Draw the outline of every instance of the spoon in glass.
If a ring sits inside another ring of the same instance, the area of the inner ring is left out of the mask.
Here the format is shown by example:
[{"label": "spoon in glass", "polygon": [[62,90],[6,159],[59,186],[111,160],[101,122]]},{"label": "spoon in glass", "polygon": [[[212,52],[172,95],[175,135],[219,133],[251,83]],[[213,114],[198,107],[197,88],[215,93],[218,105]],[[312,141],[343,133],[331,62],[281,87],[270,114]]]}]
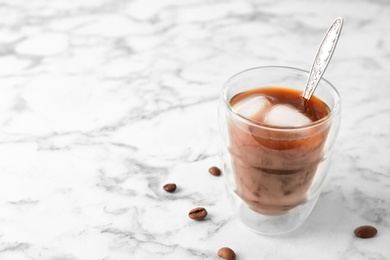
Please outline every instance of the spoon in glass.
[{"label": "spoon in glass", "polygon": [[317,52],[305,87],[302,96],[303,100],[304,98],[304,103],[307,103],[313,94],[328,65],[330,61],[334,51],[340,35],[343,23],[343,19],[339,17],[332,23],[325,35],[321,43]]}]

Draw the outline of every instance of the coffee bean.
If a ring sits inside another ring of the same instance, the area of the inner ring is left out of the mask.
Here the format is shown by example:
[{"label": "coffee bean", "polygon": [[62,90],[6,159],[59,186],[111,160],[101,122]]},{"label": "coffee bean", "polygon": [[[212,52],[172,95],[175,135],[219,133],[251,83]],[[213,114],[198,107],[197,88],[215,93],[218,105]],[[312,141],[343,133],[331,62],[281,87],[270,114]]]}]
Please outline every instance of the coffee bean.
[{"label": "coffee bean", "polygon": [[189,212],[188,216],[192,219],[196,220],[200,220],[204,219],[207,215],[207,213],[206,209],[205,209],[201,207],[198,207],[193,209]]},{"label": "coffee bean", "polygon": [[173,192],[175,191],[177,187],[176,184],[172,183],[167,183],[169,184],[165,184],[163,187],[164,190],[168,192]]},{"label": "coffee bean", "polygon": [[220,176],[221,174],[221,170],[217,167],[214,166],[210,168],[209,169],[210,174],[214,175],[215,176]]},{"label": "coffee bean", "polygon": [[361,238],[370,238],[374,237],[377,233],[377,229],[374,227],[369,225],[365,225],[363,226],[357,227],[354,231],[355,236]]},{"label": "coffee bean", "polygon": [[234,260],[236,259],[236,255],[234,251],[228,247],[223,247],[219,249],[217,253],[218,256],[226,260]]}]

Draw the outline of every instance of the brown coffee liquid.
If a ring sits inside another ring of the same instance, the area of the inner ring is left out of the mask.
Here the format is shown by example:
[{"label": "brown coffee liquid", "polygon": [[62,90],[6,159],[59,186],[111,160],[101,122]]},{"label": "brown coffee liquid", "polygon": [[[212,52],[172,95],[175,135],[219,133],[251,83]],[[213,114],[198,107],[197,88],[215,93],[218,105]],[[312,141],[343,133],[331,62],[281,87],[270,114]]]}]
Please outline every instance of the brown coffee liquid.
[{"label": "brown coffee liquid", "polygon": [[[231,157],[237,195],[254,211],[268,215],[280,215],[306,202],[307,196],[318,168],[323,160],[323,151],[329,128],[329,124],[323,123],[306,128],[279,128],[265,127],[261,124],[265,114],[275,105],[287,105],[301,112],[309,123],[317,121],[327,116],[330,111],[329,107],[322,101],[314,96],[309,101],[305,103],[299,91],[280,87],[256,89],[237,94],[230,101],[233,110],[241,105],[250,102],[253,107],[250,111],[253,115],[248,119],[261,123],[257,124],[243,121],[240,117],[232,114],[228,123],[230,143],[229,150]],[[255,99],[259,96],[267,99],[264,106],[260,106],[259,111],[256,111],[257,101],[266,99]],[[294,111],[297,114],[302,115]]]},{"label": "brown coffee liquid", "polygon": [[[313,95],[307,103],[302,97],[302,92],[297,90],[280,87],[269,88],[263,88],[255,89],[240,93],[232,97],[229,104],[233,107],[239,102],[245,102],[245,98],[246,99],[256,96],[263,96],[268,99],[272,106],[281,104],[290,106],[294,108],[303,114],[307,117],[313,122],[321,119],[325,117],[329,114],[330,110],[328,106],[322,101]],[[261,122],[262,115],[258,114],[254,120]]]}]

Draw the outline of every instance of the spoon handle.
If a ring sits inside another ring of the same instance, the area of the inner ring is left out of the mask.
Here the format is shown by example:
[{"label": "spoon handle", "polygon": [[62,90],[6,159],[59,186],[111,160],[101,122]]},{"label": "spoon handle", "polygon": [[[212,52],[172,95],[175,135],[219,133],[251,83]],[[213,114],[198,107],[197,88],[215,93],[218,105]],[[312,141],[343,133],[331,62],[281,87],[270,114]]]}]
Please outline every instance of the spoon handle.
[{"label": "spoon handle", "polygon": [[329,28],[324,37],[322,41],[318,50],[311,69],[302,97],[307,100],[309,100],[314,92],[322,76],[325,71],[334,51],[340,35],[343,23],[343,18],[337,18],[332,24]]}]

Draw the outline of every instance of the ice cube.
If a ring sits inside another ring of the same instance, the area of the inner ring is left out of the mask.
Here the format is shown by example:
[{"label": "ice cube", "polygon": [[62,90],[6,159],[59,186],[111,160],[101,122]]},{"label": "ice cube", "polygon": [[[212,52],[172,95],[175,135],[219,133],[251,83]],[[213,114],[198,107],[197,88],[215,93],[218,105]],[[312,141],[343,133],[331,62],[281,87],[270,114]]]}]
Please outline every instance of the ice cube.
[{"label": "ice cube", "polygon": [[311,121],[310,119],[293,107],[288,105],[279,104],[270,108],[266,114],[264,120],[265,123],[270,125],[279,126],[301,126],[310,123]]},{"label": "ice cube", "polygon": [[271,104],[270,103],[269,101],[266,97],[262,96],[252,96],[254,97],[245,98],[236,103],[233,107],[233,110],[237,113],[247,118],[251,119],[257,115],[267,107]]}]

